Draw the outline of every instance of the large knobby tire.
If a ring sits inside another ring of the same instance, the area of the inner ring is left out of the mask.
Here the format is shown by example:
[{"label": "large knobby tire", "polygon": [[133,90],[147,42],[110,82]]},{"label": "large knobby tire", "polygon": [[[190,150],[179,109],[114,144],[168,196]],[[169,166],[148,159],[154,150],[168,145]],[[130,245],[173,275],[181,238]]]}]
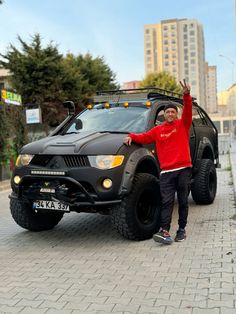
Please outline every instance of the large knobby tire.
[{"label": "large knobby tire", "polygon": [[133,240],[143,240],[151,238],[154,233],[156,233],[159,228],[160,222],[160,217],[159,219],[160,211],[161,201],[159,189],[159,185],[157,179],[152,175],[144,173],[138,173],[134,177],[132,189],[129,195],[124,197],[121,204],[112,207],[111,212],[112,222],[119,233],[126,238]]},{"label": "large knobby tire", "polygon": [[194,178],[194,180],[191,186],[191,189],[192,197],[196,204],[210,204],[214,201],[216,193],[217,187],[217,178],[215,166],[212,160],[208,159],[202,159],[200,162],[198,172]]},{"label": "large knobby tire", "polygon": [[16,223],[23,228],[27,229],[31,231],[40,231],[49,230],[59,223],[63,216],[63,212],[44,212],[46,213],[39,212],[35,212],[30,205],[30,204],[17,201],[19,200],[12,199],[10,201],[10,208],[12,216]]}]

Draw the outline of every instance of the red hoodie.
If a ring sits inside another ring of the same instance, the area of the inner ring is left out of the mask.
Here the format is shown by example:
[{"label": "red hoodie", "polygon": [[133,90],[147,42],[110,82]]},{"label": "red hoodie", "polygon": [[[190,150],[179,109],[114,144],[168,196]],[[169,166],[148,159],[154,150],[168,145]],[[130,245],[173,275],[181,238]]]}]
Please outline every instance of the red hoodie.
[{"label": "red hoodie", "polygon": [[192,165],[190,153],[189,142],[189,134],[192,121],[192,97],[189,95],[183,95],[183,110],[181,119],[177,119],[172,123],[167,123],[166,121],[162,124],[153,128],[147,132],[139,134],[129,134],[133,141],[140,144],[149,144],[155,142],[156,148],[161,170],[170,170],[179,168],[184,167],[191,167]]}]

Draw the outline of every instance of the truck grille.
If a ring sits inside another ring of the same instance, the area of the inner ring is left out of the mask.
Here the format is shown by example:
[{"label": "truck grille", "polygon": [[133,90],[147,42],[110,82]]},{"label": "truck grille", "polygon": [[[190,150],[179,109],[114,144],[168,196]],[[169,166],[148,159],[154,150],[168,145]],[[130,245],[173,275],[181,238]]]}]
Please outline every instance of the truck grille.
[{"label": "truck grille", "polygon": [[69,155],[67,156],[63,156],[64,161],[67,167],[71,168],[76,167],[85,167],[90,165],[88,160],[87,156],[79,156],[73,155]]},{"label": "truck grille", "polygon": [[52,155],[35,155],[31,161],[30,164],[31,164],[44,167],[48,164],[53,157]]},{"label": "truck grille", "polygon": [[[67,167],[69,168],[84,167],[90,166],[89,161],[87,156],[69,155],[58,156],[48,155],[35,155],[31,161],[30,165],[34,165],[42,167],[51,166],[54,162],[53,158],[55,157],[59,157],[63,159],[66,166]],[[60,165],[63,167],[63,164]]]}]

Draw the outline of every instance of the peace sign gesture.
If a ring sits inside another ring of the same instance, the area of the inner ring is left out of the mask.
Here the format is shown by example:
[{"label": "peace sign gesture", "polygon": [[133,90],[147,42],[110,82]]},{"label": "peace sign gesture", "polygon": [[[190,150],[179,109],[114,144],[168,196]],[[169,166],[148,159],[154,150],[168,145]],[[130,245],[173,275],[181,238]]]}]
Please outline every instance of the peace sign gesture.
[{"label": "peace sign gesture", "polygon": [[183,94],[190,94],[190,87],[187,83],[186,85],[186,82],[184,78],[182,83],[182,81],[179,81],[180,84],[182,88],[183,92]]}]

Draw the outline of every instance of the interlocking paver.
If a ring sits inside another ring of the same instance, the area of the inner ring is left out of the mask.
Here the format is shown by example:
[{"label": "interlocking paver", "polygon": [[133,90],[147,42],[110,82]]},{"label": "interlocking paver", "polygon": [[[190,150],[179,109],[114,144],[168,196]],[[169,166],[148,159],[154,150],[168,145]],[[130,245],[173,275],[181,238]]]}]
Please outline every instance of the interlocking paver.
[{"label": "interlocking paver", "polygon": [[[223,155],[221,159],[222,168],[218,170],[218,192],[214,204],[206,206],[196,206],[190,197],[190,210],[186,241],[168,246],[159,245],[152,240],[138,242],[125,240],[113,230],[109,216],[82,214],[68,214],[54,230],[38,233],[32,233],[24,230],[15,224],[10,215],[7,192],[0,192],[0,253],[0,313],[4,313],[89,314],[143,314],[147,313],[170,314],[236,314],[236,240],[236,221],[230,218],[235,214],[234,193],[229,169],[229,156]],[[171,232],[174,234],[177,227],[177,208],[175,208]]]}]

